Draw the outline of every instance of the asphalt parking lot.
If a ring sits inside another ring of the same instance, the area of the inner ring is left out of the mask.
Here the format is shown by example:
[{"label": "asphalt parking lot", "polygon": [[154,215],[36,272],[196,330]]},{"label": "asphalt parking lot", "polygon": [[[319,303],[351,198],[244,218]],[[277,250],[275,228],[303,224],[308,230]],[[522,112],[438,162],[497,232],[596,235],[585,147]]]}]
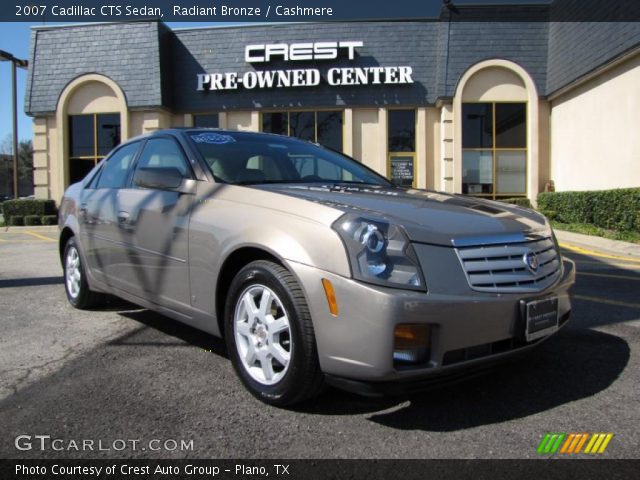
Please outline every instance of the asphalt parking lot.
[{"label": "asphalt parking lot", "polygon": [[[152,457],[189,458],[535,458],[539,440],[548,432],[608,432],[614,435],[602,458],[640,458],[640,267],[640,260],[603,253],[564,249],[565,255],[576,260],[579,273],[573,315],[569,326],[522,362],[477,379],[416,395],[373,400],[330,389],[315,401],[288,411],[263,405],[247,393],[236,378],[221,341],[146,310],[116,300],[101,311],[77,312],[66,303],[54,232],[24,231],[0,234],[0,307],[2,347],[0,351],[0,458]],[[138,448],[93,450],[16,450],[15,438],[20,435],[47,435],[68,441],[99,440],[111,448],[115,439],[139,439]],[[151,450],[144,447],[151,439],[185,441],[192,448]]]}]

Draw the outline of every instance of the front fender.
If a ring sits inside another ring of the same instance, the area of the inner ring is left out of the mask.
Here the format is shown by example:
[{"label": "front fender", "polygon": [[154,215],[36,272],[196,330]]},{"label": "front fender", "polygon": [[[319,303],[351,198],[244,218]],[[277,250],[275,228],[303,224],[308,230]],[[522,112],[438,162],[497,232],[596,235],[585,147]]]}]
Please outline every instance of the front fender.
[{"label": "front fender", "polygon": [[[68,238],[71,236],[79,236],[79,224],[76,213],[77,210],[75,201],[71,198],[64,196],[61,201],[58,216],[58,225],[60,232],[58,243],[59,243],[59,249],[61,260],[63,253],[64,247]],[[70,235],[66,232],[70,232]]]},{"label": "front fender", "polygon": [[343,244],[337,233],[331,228],[331,224],[342,215],[340,211],[304,200],[283,197],[277,194],[233,186],[224,186],[224,188],[206,192],[204,198],[197,199],[195,207],[191,214],[189,232],[189,253],[192,306],[204,312],[215,313],[215,294],[221,269],[228,257],[239,249],[249,247],[260,249],[281,260],[310,266],[345,277],[351,277],[349,261]]},{"label": "front fender", "polygon": [[329,227],[315,223],[306,222],[296,218],[282,218],[278,225],[254,226],[248,227],[225,239],[221,251],[222,260],[226,258],[235,251],[243,247],[252,247],[265,250],[277,258],[310,266],[346,277],[351,277],[350,266],[344,246],[337,233]]}]

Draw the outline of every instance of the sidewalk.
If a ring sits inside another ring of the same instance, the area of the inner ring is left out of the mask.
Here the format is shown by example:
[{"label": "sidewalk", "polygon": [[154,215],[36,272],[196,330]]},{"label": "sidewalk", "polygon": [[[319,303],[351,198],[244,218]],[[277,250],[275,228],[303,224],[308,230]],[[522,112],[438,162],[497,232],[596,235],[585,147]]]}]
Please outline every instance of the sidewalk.
[{"label": "sidewalk", "polygon": [[554,230],[559,243],[567,245],[574,246],[589,250],[594,250],[612,255],[626,256],[640,259],[640,244],[631,243],[607,239],[602,237],[592,236],[569,232],[558,230]]}]

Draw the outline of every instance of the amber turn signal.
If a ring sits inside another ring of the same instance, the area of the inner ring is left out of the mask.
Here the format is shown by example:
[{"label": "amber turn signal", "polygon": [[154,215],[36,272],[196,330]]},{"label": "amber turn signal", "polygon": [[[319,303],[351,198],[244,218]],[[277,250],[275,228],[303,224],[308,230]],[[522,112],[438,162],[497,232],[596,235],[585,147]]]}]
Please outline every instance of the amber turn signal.
[{"label": "amber turn signal", "polygon": [[330,312],[333,316],[337,316],[339,312],[337,301],[334,289],[332,283],[327,279],[323,278],[322,283],[327,300]]}]

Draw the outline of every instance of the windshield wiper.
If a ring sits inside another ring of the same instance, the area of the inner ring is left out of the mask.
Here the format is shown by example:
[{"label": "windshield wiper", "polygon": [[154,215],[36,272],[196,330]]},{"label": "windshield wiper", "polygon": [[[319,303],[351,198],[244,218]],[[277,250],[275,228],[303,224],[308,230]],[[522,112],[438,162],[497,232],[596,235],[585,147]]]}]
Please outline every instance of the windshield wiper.
[{"label": "windshield wiper", "polygon": [[379,183],[370,182],[352,181],[319,180],[309,181],[304,181],[290,179],[286,180],[245,180],[230,182],[235,185],[246,185],[281,184],[299,184],[301,185],[318,184],[336,188],[343,186],[381,186],[379,187],[385,186]]},{"label": "windshield wiper", "polygon": [[336,186],[340,186],[344,185],[347,186],[351,185],[362,186],[384,186],[379,183],[370,182],[354,181],[334,181],[332,182],[326,182],[328,183],[332,183],[332,185]]}]

